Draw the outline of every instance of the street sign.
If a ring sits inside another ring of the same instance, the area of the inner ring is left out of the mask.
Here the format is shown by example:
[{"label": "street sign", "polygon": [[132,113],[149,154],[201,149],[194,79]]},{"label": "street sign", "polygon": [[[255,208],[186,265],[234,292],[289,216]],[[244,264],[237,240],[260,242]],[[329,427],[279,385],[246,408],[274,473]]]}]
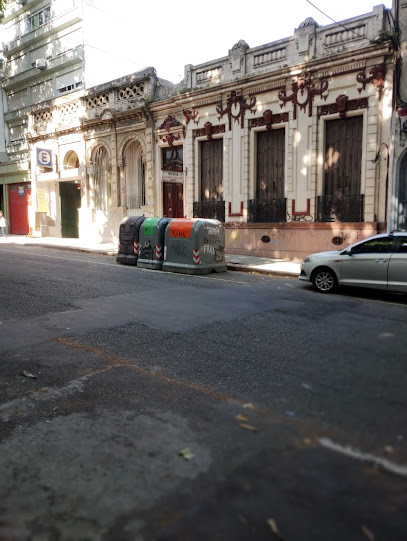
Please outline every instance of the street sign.
[{"label": "street sign", "polygon": [[44,167],[47,167],[52,168],[52,151],[48,149],[37,148],[36,150],[37,154],[37,165]]}]

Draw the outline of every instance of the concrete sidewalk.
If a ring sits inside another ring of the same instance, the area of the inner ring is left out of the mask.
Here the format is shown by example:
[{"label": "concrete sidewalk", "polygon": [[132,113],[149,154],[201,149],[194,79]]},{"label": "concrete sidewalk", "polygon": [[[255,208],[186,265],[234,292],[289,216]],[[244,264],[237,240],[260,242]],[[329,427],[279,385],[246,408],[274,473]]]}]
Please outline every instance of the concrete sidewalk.
[{"label": "concrete sidewalk", "polygon": [[[4,238],[0,237],[0,244],[5,244],[9,243],[27,246],[40,246],[48,248],[54,248],[73,251],[115,256],[118,250],[118,245],[115,243],[87,243],[79,239],[50,237],[34,237],[14,235],[8,235]],[[254,256],[226,254],[226,258],[228,270],[234,270],[246,272],[253,272],[265,274],[295,276],[300,275],[300,264],[277,259],[254,257]]]}]

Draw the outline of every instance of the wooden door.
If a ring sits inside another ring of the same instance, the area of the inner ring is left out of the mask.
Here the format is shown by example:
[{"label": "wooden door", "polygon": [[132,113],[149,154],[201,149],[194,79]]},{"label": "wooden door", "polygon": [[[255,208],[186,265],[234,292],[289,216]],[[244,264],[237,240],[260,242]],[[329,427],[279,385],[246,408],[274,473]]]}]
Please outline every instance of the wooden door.
[{"label": "wooden door", "polygon": [[360,116],[357,117],[327,121],[326,126],[325,176],[324,191],[324,195],[329,195],[338,197],[354,195],[360,195],[361,173],[362,143],[363,127],[363,118]]},{"label": "wooden door", "polygon": [[184,217],[183,202],[183,183],[167,182],[163,182],[163,213],[165,217],[174,218],[180,218]]},{"label": "wooden door", "polygon": [[216,140],[201,142],[201,201],[223,201],[223,139],[218,139]]},{"label": "wooden door", "polygon": [[284,198],[285,141],[285,129],[279,129],[276,130],[257,133],[257,168],[256,191],[256,199],[261,200],[269,200],[273,199]]}]

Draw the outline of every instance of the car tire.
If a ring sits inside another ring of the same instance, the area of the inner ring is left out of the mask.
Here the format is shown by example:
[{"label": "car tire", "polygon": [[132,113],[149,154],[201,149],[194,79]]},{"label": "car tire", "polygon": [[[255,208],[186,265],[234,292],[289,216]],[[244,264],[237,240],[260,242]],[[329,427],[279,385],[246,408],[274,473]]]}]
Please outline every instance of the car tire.
[{"label": "car tire", "polygon": [[320,268],[313,272],[312,281],[314,287],[318,292],[325,293],[331,293],[335,291],[337,287],[337,279],[335,273],[331,269],[327,268]]}]

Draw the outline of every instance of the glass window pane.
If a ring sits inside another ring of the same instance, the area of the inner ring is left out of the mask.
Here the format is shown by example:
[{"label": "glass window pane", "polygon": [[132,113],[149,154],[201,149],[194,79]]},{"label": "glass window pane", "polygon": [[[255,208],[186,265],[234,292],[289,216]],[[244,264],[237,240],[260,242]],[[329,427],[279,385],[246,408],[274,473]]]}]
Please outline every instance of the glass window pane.
[{"label": "glass window pane", "polygon": [[370,240],[353,248],[352,253],[356,254],[360,254],[379,253],[377,254],[389,253],[393,244],[394,238],[392,237],[382,237],[384,238],[374,239]]}]

